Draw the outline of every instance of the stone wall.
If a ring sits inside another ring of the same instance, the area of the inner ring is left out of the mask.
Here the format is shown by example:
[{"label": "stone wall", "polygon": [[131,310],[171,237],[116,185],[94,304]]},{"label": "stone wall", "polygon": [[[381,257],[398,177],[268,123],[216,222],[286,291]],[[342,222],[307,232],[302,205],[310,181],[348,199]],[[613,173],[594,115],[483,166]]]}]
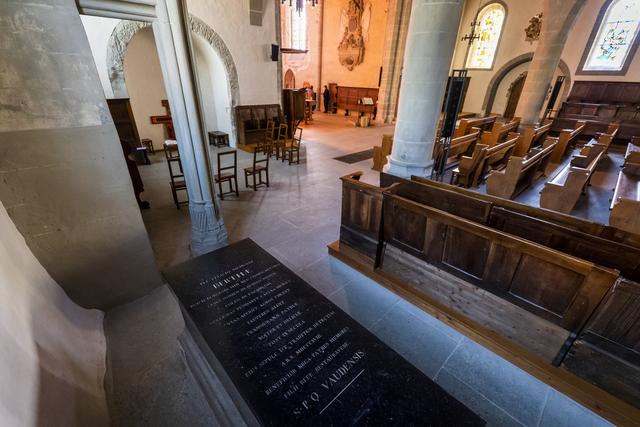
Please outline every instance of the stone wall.
[{"label": "stone wall", "polygon": [[140,296],[162,283],[135,198],[115,128],[111,120],[87,38],[73,0],[32,0],[28,2],[10,0],[0,3],[0,22],[4,30],[0,36],[0,105],[0,200],[37,259],[73,300],[84,307],[106,309]]}]

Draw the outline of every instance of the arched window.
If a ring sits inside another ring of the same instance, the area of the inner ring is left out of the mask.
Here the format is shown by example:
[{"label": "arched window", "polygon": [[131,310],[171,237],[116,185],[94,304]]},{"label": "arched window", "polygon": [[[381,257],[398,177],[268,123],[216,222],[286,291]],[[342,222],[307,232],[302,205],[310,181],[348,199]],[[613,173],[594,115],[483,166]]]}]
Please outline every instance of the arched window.
[{"label": "arched window", "polygon": [[580,70],[587,73],[603,74],[625,72],[638,44],[638,33],[640,25],[640,0],[615,0],[604,4],[592,32],[591,41],[587,46],[582,62]]},{"label": "arched window", "polygon": [[296,49],[303,50],[307,50],[307,11],[304,7],[301,12],[297,12],[291,8],[291,48]]},{"label": "arched window", "polygon": [[469,49],[466,64],[466,68],[475,69],[491,69],[493,64],[505,17],[505,8],[499,3],[490,3],[481,9],[477,17],[478,26],[477,35],[480,37],[472,42]]}]

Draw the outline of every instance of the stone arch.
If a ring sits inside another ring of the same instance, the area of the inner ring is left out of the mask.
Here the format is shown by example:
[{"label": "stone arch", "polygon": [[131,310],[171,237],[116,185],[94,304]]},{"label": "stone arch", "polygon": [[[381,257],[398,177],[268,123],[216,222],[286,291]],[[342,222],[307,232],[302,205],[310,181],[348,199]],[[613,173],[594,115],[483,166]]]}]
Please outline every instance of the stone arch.
[{"label": "stone arch", "polygon": [[[511,59],[496,72],[489,83],[482,107],[485,115],[488,115],[491,111],[500,84],[509,72],[518,66],[525,63],[532,61],[534,53],[532,52],[528,52]],[[565,82],[563,92],[563,99],[571,86],[571,75],[568,65],[561,59],[558,66],[565,76]]]},{"label": "stone arch", "polygon": [[288,89],[292,89],[295,88],[295,75],[291,69],[287,69],[287,70],[284,77],[284,88]]},{"label": "stone arch", "polygon": [[[124,98],[128,97],[124,73],[124,59],[126,50],[130,42],[138,31],[150,26],[148,22],[129,21],[123,20],[116,25],[109,39],[107,47],[107,60],[108,74],[115,98]],[[209,26],[199,18],[189,14],[189,27],[192,32],[202,37],[214,50],[221,58],[226,72],[229,85],[231,104],[231,124],[232,130],[235,135],[236,124],[234,107],[239,105],[239,80],[236,66],[230,51],[221,37]]]}]

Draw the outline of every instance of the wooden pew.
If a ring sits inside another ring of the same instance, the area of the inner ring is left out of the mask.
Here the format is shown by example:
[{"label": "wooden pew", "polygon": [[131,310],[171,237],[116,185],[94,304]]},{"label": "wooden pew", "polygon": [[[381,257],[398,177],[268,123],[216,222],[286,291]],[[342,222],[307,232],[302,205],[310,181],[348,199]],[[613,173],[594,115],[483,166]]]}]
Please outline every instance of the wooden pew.
[{"label": "wooden pew", "polygon": [[556,142],[548,139],[541,149],[533,148],[526,158],[512,157],[508,161],[506,169],[502,171],[492,171],[487,180],[487,193],[494,196],[512,199],[530,186],[533,181],[545,174],[552,153],[556,146]]},{"label": "wooden pew", "polygon": [[620,125],[619,123],[611,123],[607,128],[606,132],[596,132],[595,139],[601,144],[605,146],[605,153],[608,149],[619,131]]},{"label": "wooden pew", "polygon": [[372,169],[381,172],[388,161],[387,156],[391,155],[393,140],[393,134],[383,134],[381,146],[373,146],[373,165]]},{"label": "wooden pew", "polygon": [[625,166],[618,176],[610,209],[609,224],[612,226],[628,232],[640,235],[640,164],[629,163]]},{"label": "wooden pew", "polygon": [[457,184],[467,187],[476,187],[484,180],[487,173],[494,169],[500,169],[505,165],[512,154],[517,142],[519,135],[516,133],[510,133],[506,141],[500,143],[494,146],[490,146],[477,143],[471,156],[462,156],[458,167],[454,174],[457,178]]},{"label": "wooden pew", "polygon": [[543,144],[554,121],[548,120],[540,127],[530,126],[525,127],[519,139],[515,149],[513,155],[519,157],[524,157],[529,151],[533,147]]},{"label": "wooden pew", "polygon": [[627,148],[625,154],[624,162],[624,166],[627,166],[629,164],[633,164],[640,165],[640,137],[632,137],[630,143],[628,143]]},{"label": "wooden pew", "polygon": [[[479,138],[480,132],[478,128],[474,132],[458,137],[452,139],[447,155],[447,163],[448,163],[456,159],[460,156],[473,150]],[[433,158],[437,160],[440,155],[444,155],[444,153],[437,153],[438,145],[434,143]]]},{"label": "wooden pew", "polygon": [[360,181],[363,172],[359,171],[352,174],[341,177],[342,185],[342,202],[340,236],[340,242],[352,248],[372,260],[375,258],[378,243],[380,223],[382,215],[382,193],[398,184],[391,184],[388,188],[374,186]]},{"label": "wooden pew", "polygon": [[556,176],[546,183],[541,193],[540,200],[540,205],[542,208],[549,209],[569,214],[574,208],[581,194],[583,194],[586,187],[599,162],[604,155],[606,147],[593,141],[583,147],[580,154],[574,157],[570,163],[559,172]]},{"label": "wooden pew", "polygon": [[478,128],[483,131],[489,129],[496,122],[497,115],[492,114],[486,117],[477,118],[461,119],[458,126],[454,131],[453,138],[460,137],[476,131],[472,128]]},{"label": "wooden pew", "polygon": [[[472,320],[493,326],[495,332],[511,339],[549,362],[555,360],[563,351],[563,337],[580,331],[606,293],[618,279],[617,272],[448,213],[394,194],[397,188],[384,192],[383,223],[383,252],[377,262],[383,272],[450,307],[462,312]],[[434,283],[427,275],[436,267],[462,280],[457,282]],[[487,292],[474,291],[471,285]],[[524,312],[532,313],[534,317],[525,316]]]},{"label": "wooden pew", "polygon": [[512,121],[504,123],[500,122],[495,122],[492,127],[490,131],[484,131],[481,135],[480,142],[487,145],[491,147],[499,143],[504,141],[508,136],[511,132],[516,132],[520,123],[521,118],[514,118]]},{"label": "wooden pew", "polygon": [[640,408],[640,333],[640,284],[632,281],[623,279],[610,290],[602,304],[572,346],[561,366],[567,370],[606,390],[610,393],[635,406]]},{"label": "wooden pew", "polygon": [[577,121],[574,129],[568,129],[562,130],[560,134],[557,138],[547,137],[547,139],[554,139],[557,143],[550,159],[550,163],[555,164],[561,163],[562,158],[565,154],[569,146],[576,143],[580,134],[582,133],[586,126],[585,121]]}]

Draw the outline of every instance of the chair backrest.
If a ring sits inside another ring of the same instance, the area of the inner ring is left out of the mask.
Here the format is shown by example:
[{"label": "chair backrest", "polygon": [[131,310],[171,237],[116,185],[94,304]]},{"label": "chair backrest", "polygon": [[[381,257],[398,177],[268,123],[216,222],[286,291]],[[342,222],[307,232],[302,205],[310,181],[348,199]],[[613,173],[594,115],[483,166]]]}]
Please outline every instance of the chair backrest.
[{"label": "chair backrest", "polygon": [[300,147],[302,139],[302,133],[303,129],[299,127],[298,126],[295,130],[293,137],[292,144],[294,146],[298,148]]},{"label": "chair backrest", "polygon": [[[218,171],[218,176],[221,176],[222,171],[229,170],[233,169],[233,173],[236,174],[237,164],[237,150],[230,150],[232,151],[219,152],[217,153]],[[222,166],[223,162],[223,157],[233,157],[233,164],[226,166]]]},{"label": "chair backrest", "polygon": [[[167,164],[169,169],[170,177],[170,178],[173,183],[175,178],[180,178],[184,177],[184,175],[182,169],[181,161],[179,157],[168,157],[167,160]],[[172,163],[177,163],[180,172],[175,174]]]},{"label": "chair backrest", "polygon": [[268,140],[273,140],[275,131],[275,123],[276,122],[271,119],[267,120],[267,124],[265,132],[265,139]]},{"label": "chair backrest", "polygon": [[278,134],[277,137],[278,141],[286,140],[287,136],[288,129],[288,125],[285,123],[281,123],[279,126],[278,130]]},{"label": "chair backrest", "polygon": [[263,153],[263,157],[259,159],[258,156],[258,151],[254,149],[253,156],[253,167],[255,172],[256,167],[261,165],[268,169],[269,161],[270,156],[266,153]]}]

